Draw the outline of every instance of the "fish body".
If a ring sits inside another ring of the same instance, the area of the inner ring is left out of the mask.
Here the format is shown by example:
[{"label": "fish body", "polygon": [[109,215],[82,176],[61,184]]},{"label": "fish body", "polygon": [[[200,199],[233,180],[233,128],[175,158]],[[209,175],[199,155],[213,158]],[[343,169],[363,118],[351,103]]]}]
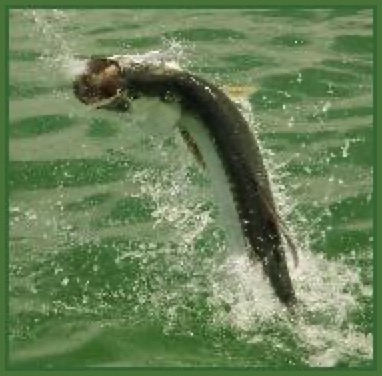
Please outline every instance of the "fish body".
[{"label": "fish body", "polygon": [[[296,297],[289,271],[282,239],[285,232],[277,210],[259,146],[245,119],[237,106],[222,89],[191,73],[176,69],[172,69],[160,64],[153,65],[138,63],[130,63],[121,69],[121,92],[131,100],[141,97],[157,97],[165,101],[175,101],[179,103],[183,112],[196,119],[202,124],[202,130],[209,142],[208,146],[216,155],[225,176],[228,186],[228,191],[232,198],[241,230],[244,236],[250,259],[256,262],[261,262],[263,270],[279,300],[287,306],[293,306],[296,302]],[[183,137],[200,164],[207,167],[206,153],[200,138],[201,129],[188,128],[180,123],[179,127]],[[118,93],[115,98],[101,107],[113,110],[124,110],[128,108]],[[290,242],[290,238],[285,239]]]}]

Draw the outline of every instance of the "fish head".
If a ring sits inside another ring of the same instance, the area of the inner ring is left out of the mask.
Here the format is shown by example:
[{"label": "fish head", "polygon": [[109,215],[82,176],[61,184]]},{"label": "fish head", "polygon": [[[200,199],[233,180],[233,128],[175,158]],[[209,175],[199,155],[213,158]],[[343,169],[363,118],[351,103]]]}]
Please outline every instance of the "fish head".
[{"label": "fish head", "polygon": [[76,75],[73,82],[73,92],[77,99],[84,104],[93,106],[97,108],[101,108],[117,110],[124,110],[128,109],[129,105],[128,97],[123,92],[124,85],[123,72],[117,60],[101,57],[91,57],[86,63],[83,71]]}]

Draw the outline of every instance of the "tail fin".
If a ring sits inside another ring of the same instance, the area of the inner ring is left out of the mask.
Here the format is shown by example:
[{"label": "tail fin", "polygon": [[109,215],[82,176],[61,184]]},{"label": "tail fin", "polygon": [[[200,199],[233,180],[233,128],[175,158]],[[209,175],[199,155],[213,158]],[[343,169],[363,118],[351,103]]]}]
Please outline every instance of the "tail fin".
[{"label": "tail fin", "polygon": [[267,224],[267,235],[264,240],[265,244],[266,254],[262,261],[265,274],[268,276],[271,285],[281,302],[288,307],[294,306],[297,301],[287,265],[285,254],[280,237],[280,233],[278,224],[277,217],[273,217]]}]

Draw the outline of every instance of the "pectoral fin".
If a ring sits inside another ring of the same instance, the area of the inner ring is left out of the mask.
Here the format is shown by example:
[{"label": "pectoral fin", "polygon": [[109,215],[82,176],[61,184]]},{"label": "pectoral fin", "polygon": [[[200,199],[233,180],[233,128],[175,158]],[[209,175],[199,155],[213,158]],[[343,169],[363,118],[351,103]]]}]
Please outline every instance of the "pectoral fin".
[{"label": "pectoral fin", "polygon": [[187,130],[180,126],[179,129],[181,135],[185,143],[189,150],[194,156],[199,165],[203,168],[205,168],[205,162],[201,153],[195,141]]}]

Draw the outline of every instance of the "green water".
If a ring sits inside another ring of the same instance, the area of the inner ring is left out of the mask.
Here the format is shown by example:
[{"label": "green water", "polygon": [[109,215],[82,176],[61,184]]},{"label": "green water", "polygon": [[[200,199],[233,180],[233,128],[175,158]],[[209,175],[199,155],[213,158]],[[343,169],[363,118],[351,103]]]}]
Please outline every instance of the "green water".
[{"label": "green water", "polygon": [[[79,368],[87,366],[252,367],[278,368],[326,366],[357,367],[373,364],[372,248],[373,236],[372,161],[373,145],[372,70],[372,12],[368,10],[253,9],[249,10],[134,10],[10,11],[9,95],[10,104],[9,149],[9,290],[9,330],[10,366],[21,368]],[[148,53],[158,49],[169,59],[221,86],[246,86],[250,95],[240,103],[261,143],[279,208],[299,247],[299,266],[290,270],[301,306],[292,318],[276,301],[258,266],[250,265],[244,254],[229,253],[225,229],[218,220],[218,207],[212,196],[211,182],[191,156],[174,127],[180,114],[162,104],[143,104],[129,115],[88,110],[73,98],[71,86],[74,56]]]}]

